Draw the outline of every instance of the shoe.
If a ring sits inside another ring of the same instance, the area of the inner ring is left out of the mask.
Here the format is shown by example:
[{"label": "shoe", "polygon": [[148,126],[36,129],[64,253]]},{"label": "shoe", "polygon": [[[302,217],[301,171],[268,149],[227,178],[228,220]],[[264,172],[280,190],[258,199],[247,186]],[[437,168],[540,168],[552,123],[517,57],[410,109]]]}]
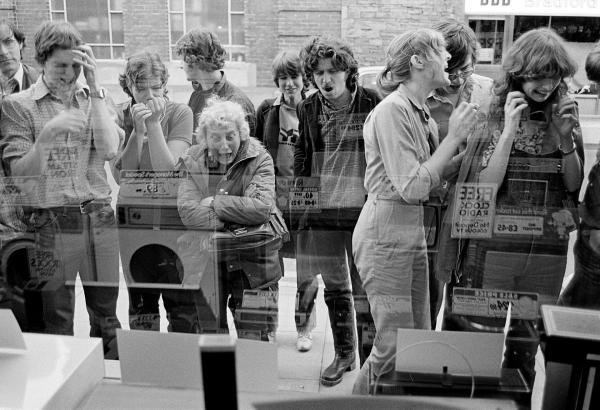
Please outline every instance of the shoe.
[{"label": "shoe", "polygon": [[298,332],[298,335],[296,345],[296,349],[300,352],[305,352],[309,351],[312,347],[313,342],[312,341],[312,337],[310,332]]},{"label": "shoe", "polygon": [[331,365],[326,368],[321,375],[320,380],[321,384],[328,387],[338,385],[342,380],[343,376],[346,371],[350,371],[355,369],[356,365],[355,355],[354,352],[346,355],[341,354],[336,352],[335,357]]}]

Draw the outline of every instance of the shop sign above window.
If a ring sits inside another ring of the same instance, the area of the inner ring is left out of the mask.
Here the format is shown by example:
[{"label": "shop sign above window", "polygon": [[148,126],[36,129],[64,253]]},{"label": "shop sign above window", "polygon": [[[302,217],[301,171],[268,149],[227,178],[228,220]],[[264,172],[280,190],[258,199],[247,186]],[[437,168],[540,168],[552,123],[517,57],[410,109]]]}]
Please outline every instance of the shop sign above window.
[{"label": "shop sign above window", "polygon": [[513,15],[546,16],[563,16],[600,17],[600,0],[465,0],[465,14],[470,15]]}]

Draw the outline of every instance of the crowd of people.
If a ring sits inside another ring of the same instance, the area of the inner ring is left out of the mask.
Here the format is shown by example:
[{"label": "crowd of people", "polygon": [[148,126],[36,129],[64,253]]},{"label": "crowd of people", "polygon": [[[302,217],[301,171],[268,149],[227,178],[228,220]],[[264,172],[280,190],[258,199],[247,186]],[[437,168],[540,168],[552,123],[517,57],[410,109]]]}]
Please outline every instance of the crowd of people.
[{"label": "crowd of people", "polygon": [[[578,69],[557,32],[543,27],[522,34],[505,54],[500,78],[492,79],[474,74],[479,44],[470,26],[450,18],[436,24],[395,36],[385,50],[385,66],[378,78],[378,91],[358,85],[358,62],[350,45],[329,36],[312,36],[300,50],[282,50],[272,62],[272,78],[278,92],[255,109],[250,99],[224,76],[225,50],[214,33],[195,29],[183,35],[174,48],[193,87],[188,104],[171,101],[167,92],[168,70],[157,53],[143,50],[128,57],[119,81],[129,100],[116,106],[98,80],[96,58],[77,30],[67,22],[44,22],[32,39],[39,70],[22,63],[23,33],[11,22],[0,22],[1,87],[0,140],[1,152],[0,225],[4,239],[29,234],[33,243],[18,269],[6,269],[0,301],[14,310],[32,284],[42,284],[45,291],[38,321],[33,320],[31,305],[20,318],[23,330],[72,335],[77,274],[83,285],[92,336],[103,338],[105,357],[118,358],[116,341],[119,265],[128,244],[129,195],[140,186],[131,176],[150,171],[162,179],[161,190],[179,176],[171,196],[152,189],[138,200],[153,210],[144,221],[155,229],[138,233],[161,235],[161,223],[185,232],[174,238],[171,249],[157,245],[140,249],[124,271],[128,287],[130,329],[160,329],[159,298],[164,302],[169,331],[195,333],[227,331],[226,308],[231,310],[238,336],[273,343],[277,328],[278,281],[285,274],[283,258],[295,259],[297,280],[295,315],[298,352],[311,350],[318,286],[317,275],[321,275],[336,355],[319,377],[324,386],[338,385],[346,372],[360,366],[353,393],[368,394],[372,379],[392,371],[398,328],[433,329],[443,304],[442,330],[502,329],[504,318],[454,313],[452,293],[455,288],[478,288],[535,295],[536,307],[543,303],[599,308],[600,256],[599,164],[591,169],[587,191],[579,199],[584,176],[584,150],[577,105],[565,83]],[[512,331],[529,330],[530,343],[507,344],[505,366],[519,368],[529,384],[535,379],[534,360],[539,342],[539,324],[536,316],[512,318]],[[219,250],[216,232],[244,233],[282,216],[291,234],[288,241]],[[466,198],[492,207],[471,219],[481,225],[476,234],[456,228],[464,187],[489,188],[490,196]],[[574,278],[561,294],[567,261],[569,234],[577,229]],[[590,81],[600,81],[600,51],[589,54],[585,67]],[[120,188],[115,210],[112,205],[106,162]],[[249,320],[246,314],[263,301],[264,314]],[[213,277],[217,301],[201,284]]]}]

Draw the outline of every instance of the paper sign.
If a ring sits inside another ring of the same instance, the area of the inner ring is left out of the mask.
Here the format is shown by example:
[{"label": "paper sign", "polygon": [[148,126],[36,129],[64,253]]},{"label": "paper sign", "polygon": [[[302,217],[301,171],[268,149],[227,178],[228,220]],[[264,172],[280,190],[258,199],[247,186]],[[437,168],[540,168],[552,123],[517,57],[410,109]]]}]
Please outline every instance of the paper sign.
[{"label": "paper sign", "polygon": [[456,193],[455,197],[451,236],[454,238],[490,238],[492,235],[492,223],[495,212],[495,208],[497,185],[489,183],[459,183],[456,187]]},{"label": "paper sign", "polygon": [[299,211],[320,212],[320,178],[315,178],[308,177],[304,178],[297,179],[295,186],[290,187],[289,198],[290,207],[291,211]]},{"label": "paper sign", "polygon": [[125,197],[148,198],[176,198],[179,185],[183,179],[187,178],[187,171],[163,171],[141,170],[136,171],[126,170],[122,170],[120,176],[120,195]]},{"label": "paper sign", "polygon": [[117,329],[117,338],[121,371],[121,376],[123,383],[147,385],[159,387],[170,387],[196,389],[202,389],[201,365],[199,347],[199,335],[178,333],[164,333],[145,331]]},{"label": "paper sign", "polygon": [[10,309],[0,309],[0,351],[4,353],[26,353],[26,347],[22,332],[14,315]]},{"label": "paper sign", "polygon": [[452,302],[452,312],[456,314],[475,316],[498,318],[505,318],[509,307],[512,307],[512,317],[517,319],[534,320],[538,318],[538,294],[529,292],[520,292],[489,289],[481,289],[456,287],[453,289]]}]

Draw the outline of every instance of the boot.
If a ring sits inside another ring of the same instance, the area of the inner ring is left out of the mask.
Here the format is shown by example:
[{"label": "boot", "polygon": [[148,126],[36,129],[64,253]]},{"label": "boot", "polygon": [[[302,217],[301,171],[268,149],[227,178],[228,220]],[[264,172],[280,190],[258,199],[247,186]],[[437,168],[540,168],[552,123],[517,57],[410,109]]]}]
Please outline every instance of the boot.
[{"label": "boot", "polygon": [[334,386],[341,382],[344,373],[354,369],[356,365],[355,360],[355,338],[354,331],[355,327],[352,303],[350,293],[347,295],[342,295],[327,299],[326,301],[328,308],[333,337],[335,353],[335,357],[331,365],[326,368],[321,375],[320,382],[325,386]]},{"label": "boot", "polygon": [[344,354],[336,352],[334,360],[323,372],[320,379],[321,384],[325,386],[334,386],[338,384],[342,381],[343,375],[346,371],[354,370],[356,366],[356,362],[355,353]]}]

